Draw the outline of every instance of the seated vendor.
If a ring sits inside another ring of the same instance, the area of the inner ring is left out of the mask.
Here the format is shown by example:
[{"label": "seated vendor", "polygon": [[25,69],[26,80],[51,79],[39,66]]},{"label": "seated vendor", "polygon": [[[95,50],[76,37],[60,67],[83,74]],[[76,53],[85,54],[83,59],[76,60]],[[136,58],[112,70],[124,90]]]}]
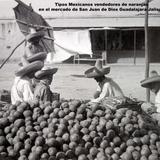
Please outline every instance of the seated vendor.
[{"label": "seated vendor", "polygon": [[37,33],[34,29],[31,34],[27,35],[26,38],[27,44],[25,48],[25,52],[21,59],[22,63],[25,64],[28,57],[32,56],[33,55],[41,52],[45,52],[45,49],[44,48],[40,43],[41,40],[44,36],[45,35],[43,31],[38,31]]},{"label": "seated vendor", "polygon": [[94,95],[94,99],[91,100],[90,103],[98,103],[102,101],[105,97],[124,97],[124,95],[121,89],[117,83],[110,78],[105,76],[106,75],[110,72],[110,68],[111,67],[107,66],[103,68],[102,65],[102,61],[99,59],[96,60],[95,66],[89,69],[85,72],[85,76],[88,78],[94,78],[98,84],[98,86],[97,90]]},{"label": "seated vendor", "polygon": [[44,101],[42,102],[48,101],[52,102],[53,100],[53,94],[50,88],[50,84],[51,84],[53,79],[53,75],[57,72],[58,69],[57,68],[43,67],[45,68],[41,68],[43,69],[35,73],[35,78],[41,81],[36,85],[34,92],[34,98],[39,100],[40,101]]},{"label": "seated vendor", "polygon": [[36,61],[22,67],[16,72],[16,76],[14,82],[14,83],[11,89],[11,100],[12,104],[16,104],[17,101],[30,103],[33,99],[34,98],[33,93],[32,83],[32,79],[34,76],[35,72],[39,70],[43,67],[43,63],[40,61]]},{"label": "seated vendor", "polygon": [[142,109],[147,110],[147,109],[154,110],[155,110],[154,108],[156,107],[156,110],[159,114],[160,112],[160,75],[158,75],[157,71],[153,70],[155,71],[151,71],[150,75],[151,76],[141,81],[141,85],[142,87],[150,89],[150,91],[154,93],[155,95],[155,103],[154,105],[150,103],[146,104],[148,103],[146,103],[142,105]]}]

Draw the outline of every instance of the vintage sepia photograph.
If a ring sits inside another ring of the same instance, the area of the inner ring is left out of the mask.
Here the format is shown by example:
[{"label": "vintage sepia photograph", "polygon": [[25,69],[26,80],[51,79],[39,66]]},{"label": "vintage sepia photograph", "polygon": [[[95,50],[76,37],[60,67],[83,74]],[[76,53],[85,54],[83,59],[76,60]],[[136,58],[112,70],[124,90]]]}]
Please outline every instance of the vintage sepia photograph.
[{"label": "vintage sepia photograph", "polygon": [[0,160],[160,160],[160,0],[0,0]]}]

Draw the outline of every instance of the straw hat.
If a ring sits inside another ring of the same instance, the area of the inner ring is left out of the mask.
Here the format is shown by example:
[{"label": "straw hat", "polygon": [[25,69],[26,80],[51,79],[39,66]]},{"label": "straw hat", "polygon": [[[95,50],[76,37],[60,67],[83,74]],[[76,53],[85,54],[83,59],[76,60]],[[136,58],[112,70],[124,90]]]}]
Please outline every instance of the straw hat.
[{"label": "straw hat", "polygon": [[94,67],[91,68],[86,71],[85,72],[85,77],[89,78],[93,78],[105,75],[109,73],[110,72],[110,68],[111,67],[107,66],[103,68],[102,65],[102,60],[98,59],[97,59]]},{"label": "straw hat", "polygon": [[[46,59],[47,55],[47,52],[40,52],[38,53],[37,53],[33,55],[28,57],[26,61],[28,63],[30,63],[36,61],[42,61],[42,62]],[[21,62],[17,65],[21,66],[25,65],[23,64],[24,62],[23,63]]]},{"label": "straw hat", "polygon": [[145,79],[140,82],[142,87],[149,88],[150,88],[151,84],[155,83],[160,82],[160,75],[157,75],[159,74],[155,71],[151,71],[150,75],[151,76]]},{"label": "straw hat", "polygon": [[39,32],[32,33],[26,36],[26,40],[29,42],[31,42],[35,40],[36,39],[40,39],[45,36],[45,33],[42,31],[37,31]]},{"label": "straw hat", "polygon": [[37,53],[27,58],[28,62],[30,63],[34,61],[41,60],[39,61],[44,61],[47,56],[47,52],[40,52],[38,53]]},{"label": "straw hat", "polygon": [[57,72],[58,68],[55,68],[44,66],[41,70],[36,72],[35,75],[35,76],[37,79],[41,79],[42,77],[55,74]]},{"label": "straw hat", "polygon": [[16,76],[20,76],[21,77],[33,72],[37,72],[38,70],[42,70],[41,69],[44,65],[42,61],[34,61],[34,62],[27,64],[26,65],[21,67],[15,74]]}]

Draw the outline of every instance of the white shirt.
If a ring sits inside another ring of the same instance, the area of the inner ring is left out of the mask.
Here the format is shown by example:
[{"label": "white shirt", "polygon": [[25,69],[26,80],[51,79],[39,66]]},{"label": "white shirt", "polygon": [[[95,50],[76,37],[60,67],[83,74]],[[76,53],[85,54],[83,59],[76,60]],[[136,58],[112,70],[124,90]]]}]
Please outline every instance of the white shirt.
[{"label": "white shirt", "polygon": [[156,93],[155,98],[155,105],[157,108],[157,112],[159,112],[160,114],[160,90]]},{"label": "white shirt", "polygon": [[102,82],[98,84],[97,92],[98,90],[100,93],[99,97],[95,99],[92,99],[91,102],[98,103],[106,97],[123,97],[124,95],[121,89],[117,83],[115,82],[110,78],[104,78],[106,79]]},{"label": "white shirt", "polygon": [[24,78],[18,77],[16,77],[13,85],[11,91],[11,100],[13,105],[14,103],[15,105],[16,101],[24,102],[22,101],[29,102],[32,100],[33,100],[33,91],[31,83],[31,79],[30,79],[27,77],[22,77]]}]

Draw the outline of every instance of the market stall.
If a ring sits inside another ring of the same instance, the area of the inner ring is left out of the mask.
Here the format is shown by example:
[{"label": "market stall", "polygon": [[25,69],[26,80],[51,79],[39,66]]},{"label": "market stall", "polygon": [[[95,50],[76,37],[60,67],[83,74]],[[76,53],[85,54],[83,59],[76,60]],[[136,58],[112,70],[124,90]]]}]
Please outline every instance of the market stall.
[{"label": "market stall", "polygon": [[89,105],[85,100],[64,100],[49,102],[43,102],[34,101],[30,104],[17,102],[16,105],[8,104],[1,108],[0,117],[0,158],[9,157],[20,160],[25,159],[33,160],[46,159],[54,159],[58,160],[63,159],[73,159],[84,160],[88,159],[119,160],[143,160],[141,159],[158,160],[160,157],[160,153],[159,146],[160,148],[159,128],[158,123],[149,115],[144,112],[140,107],[141,102],[127,98],[107,98],[101,104]]}]

